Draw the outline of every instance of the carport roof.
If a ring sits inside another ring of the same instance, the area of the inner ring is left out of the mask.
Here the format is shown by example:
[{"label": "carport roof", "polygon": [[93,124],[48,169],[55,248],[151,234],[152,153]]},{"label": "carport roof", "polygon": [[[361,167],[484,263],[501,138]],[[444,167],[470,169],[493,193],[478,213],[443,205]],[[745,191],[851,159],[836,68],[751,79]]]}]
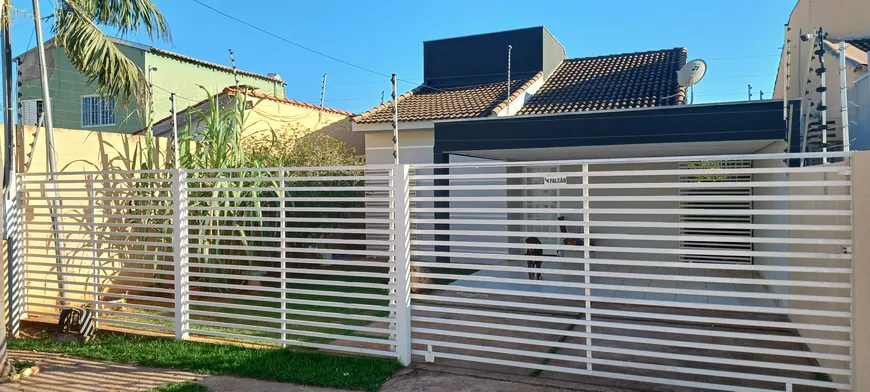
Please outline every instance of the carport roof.
[{"label": "carport roof", "polygon": [[784,120],[783,100],[766,100],[728,103],[672,106],[653,108],[595,111],[545,115],[533,115],[446,121],[435,122],[434,154],[458,152],[545,148],[634,145],[673,143],[755,141],[791,141],[790,150],[799,149],[800,104],[797,100],[788,102],[790,120]]}]

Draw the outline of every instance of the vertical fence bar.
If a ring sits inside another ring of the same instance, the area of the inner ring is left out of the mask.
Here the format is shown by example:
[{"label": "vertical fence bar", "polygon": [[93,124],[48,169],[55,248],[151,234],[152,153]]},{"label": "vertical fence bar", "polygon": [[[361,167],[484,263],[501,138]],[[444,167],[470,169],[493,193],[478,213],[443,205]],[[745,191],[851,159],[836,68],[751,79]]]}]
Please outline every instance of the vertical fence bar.
[{"label": "vertical fence bar", "polygon": [[411,269],[410,262],[410,194],[409,189],[410,181],[408,165],[399,165],[393,169],[392,194],[393,211],[394,255],[394,279],[396,312],[395,333],[397,358],[401,364],[406,366],[411,363],[411,319],[410,298],[411,290],[410,283],[411,279],[410,274]]},{"label": "vertical fence bar", "polygon": [[7,186],[6,192],[3,196],[3,227],[7,248],[7,285],[6,290],[8,294],[7,301],[9,320],[9,337],[18,337],[20,330],[20,322],[25,302],[23,296],[26,289],[24,285],[25,279],[24,253],[23,251],[25,236],[22,235],[24,228],[23,209],[21,205],[21,191],[18,185],[21,182],[19,176],[12,176]]},{"label": "vertical fence bar", "polygon": [[15,305],[19,312],[14,319],[14,324],[10,325],[10,328],[14,327],[17,329],[11,331],[18,334],[20,326],[20,320],[28,317],[28,312],[29,308],[27,298],[27,265],[26,246],[28,239],[26,232],[26,226],[24,196],[24,189],[21,174],[16,176],[15,212],[17,220],[15,224],[16,246],[16,255],[15,259],[18,272],[18,280],[15,286],[17,301]]},{"label": "vertical fence bar", "polygon": [[188,305],[189,301],[187,237],[187,197],[186,172],[182,169],[175,169],[173,173],[172,191],[173,195],[173,238],[174,260],[175,320],[175,338],[181,340],[188,338]]},{"label": "vertical fence bar", "polygon": [[94,307],[95,312],[92,316],[94,319],[95,327],[99,329],[99,304],[96,302],[99,301],[100,291],[99,287],[100,281],[100,276],[97,259],[98,253],[98,235],[96,225],[96,202],[95,187],[92,174],[86,174],[86,179],[88,207],[90,218],[90,230],[92,265],[92,277],[91,275],[92,284]]},{"label": "vertical fence bar", "polygon": [[281,333],[282,347],[287,348],[287,331],[287,313],[287,295],[286,291],[287,287],[287,271],[285,258],[287,254],[287,224],[286,220],[287,216],[286,193],[284,189],[286,185],[285,178],[285,170],[279,170],[280,180],[279,200],[280,204],[279,212],[281,217],[280,221],[281,229],[280,233],[281,237],[280,245],[281,247],[280,267],[281,279],[281,299],[281,309],[282,331]]},{"label": "vertical fence bar", "polygon": [[[589,164],[582,164],[584,190],[583,191],[583,207],[584,211],[583,216],[583,234],[584,258],[587,262],[584,263],[584,282],[586,286],[583,291],[586,297],[585,306],[585,319],[587,322],[585,327],[587,335],[586,342],[587,347],[586,354],[588,359],[592,359],[592,346],[593,342],[589,335],[592,331],[591,322],[591,302],[589,299],[591,295],[591,290],[588,285],[591,283],[590,272],[591,265],[588,261],[591,257],[591,251],[589,250],[591,245],[590,230],[590,203],[589,199],[590,195],[589,182]],[[586,362],[587,370],[592,370],[592,362]]]},{"label": "vertical fence bar", "polygon": [[[389,279],[389,290],[390,298],[389,305],[390,309],[389,318],[389,329],[392,331],[389,337],[391,342],[397,341],[397,322],[397,289],[398,281],[397,268],[398,258],[396,243],[398,236],[396,235],[397,223],[396,185],[397,181],[396,177],[398,164],[396,164],[389,171],[389,178],[388,185],[390,190],[388,192],[388,202],[389,210],[388,217],[389,221],[388,230],[390,234],[388,235],[389,247],[389,258],[388,258],[390,278]],[[390,344],[390,350],[394,350],[399,353],[396,345]]]}]

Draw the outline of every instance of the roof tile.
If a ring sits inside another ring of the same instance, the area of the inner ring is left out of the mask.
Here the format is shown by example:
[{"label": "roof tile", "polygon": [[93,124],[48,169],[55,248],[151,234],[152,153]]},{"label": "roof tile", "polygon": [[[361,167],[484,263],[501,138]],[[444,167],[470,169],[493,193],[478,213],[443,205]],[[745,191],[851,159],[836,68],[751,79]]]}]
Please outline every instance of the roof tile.
[{"label": "roof tile", "polygon": [[[429,120],[483,117],[496,114],[505,107],[508,99],[505,82],[468,85],[462,85],[434,88],[422,85],[409,92],[397,97],[399,121],[425,121]],[[392,101],[380,105],[354,118],[356,123],[380,123],[392,121]],[[524,91],[538,78],[543,77],[540,73],[531,78],[516,80],[511,81],[511,100]]]},{"label": "roof tile", "polygon": [[[317,105],[301,101],[285,98],[275,96],[259,92],[255,90],[243,88],[239,88],[249,96],[262,99],[266,99],[274,101],[311,109],[321,110],[321,107]],[[353,113],[333,108],[323,107],[322,110],[330,113],[348,116],[353,116]],[[235,87],[226,87],[222,93],[233,95],[240,90]]]},{"label": "roof tile", "polygon": [[[518,114],[537,114],[647,107],[678,104],[683,102],[685,98],[684,91],[677,83],[677,71],[688,61],[685,47],[672,49],[565,60],[553,73],[539,90],[523,107]],[[660,102],[661,98],[674,95],[674,97]]]},{"label": "roof tile", "polygon": [[870,37],[848,39],[844,40],[849,44],[858,49],[865,52],[870,52]]}]

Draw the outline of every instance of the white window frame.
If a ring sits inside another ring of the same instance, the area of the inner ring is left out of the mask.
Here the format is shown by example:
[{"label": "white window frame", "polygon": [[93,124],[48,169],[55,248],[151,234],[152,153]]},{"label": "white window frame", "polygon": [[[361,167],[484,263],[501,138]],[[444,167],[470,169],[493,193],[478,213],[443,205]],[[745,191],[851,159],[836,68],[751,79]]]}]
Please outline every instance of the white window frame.
[{"label": "white window frame", "polygon": [[[107,97],[97,94],[92,94],[88,95],[82,95],[80,98],[80,121],[82,128],[95,128],[108,126],[112,126],[116,125],[117,117],[116,111],[117,107],[114,101],[114,97]],[[112,109],[112,123],[102,123],[96,124],[86,125],[84,119],[85,113],[84,109],[85,99],[88,98],[101,98],[107,101],[111,99],[113,104]]]}]

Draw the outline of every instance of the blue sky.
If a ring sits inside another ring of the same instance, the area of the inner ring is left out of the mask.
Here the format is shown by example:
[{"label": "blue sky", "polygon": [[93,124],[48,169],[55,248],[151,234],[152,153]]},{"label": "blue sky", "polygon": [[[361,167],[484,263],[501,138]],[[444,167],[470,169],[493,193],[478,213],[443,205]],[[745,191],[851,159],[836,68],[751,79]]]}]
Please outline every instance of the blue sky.
[{"label": "blue sky", "polygon": [[[397,73],[400,79],[417,83],[422,79],[422,41],[543,25],[564,45],[570,58],[678,47],[687,47],[690,59],[703,58],[708,62],[708,75],[696,88],[695,103],[746,100],[746,84],[752,84],[755,100],[760,89],[771,98],[782,40],[783,28],[796,0],[729,0],[725,1],[687,0],[532,1],[524,0],[477,1],[471,0],[405,1],[320,0],[314,1],[258,0],[200,0],[214,7],[282,37],[343,60],[384,74]],[[212,62],[229,64],[228,49],[234,49],[238,68],[257,73],[279,72],[287,83],[287,97],[310,102],[319,102],[322,73],[329,74],[325,105],[355,112],[362,112],[379,103],[382,89],[389,96],[389,78],[355,68],[299,48],[220,15],[190,0],[155,0],[169,21],[174,38],[174,43],[153,43],[160,47]],[[22,16],[13,23],[13,42],[15,55],[36,44],[32,39],[33,24]],[[399,92],[411,90],[415,84],[400,81]],[[52,0],[42,0],[45,15],[51,11]],[[30,1],[16,0],[13,5],[30,9]],[[125,37],[132,40],[151,44],[143,37]]]}]

